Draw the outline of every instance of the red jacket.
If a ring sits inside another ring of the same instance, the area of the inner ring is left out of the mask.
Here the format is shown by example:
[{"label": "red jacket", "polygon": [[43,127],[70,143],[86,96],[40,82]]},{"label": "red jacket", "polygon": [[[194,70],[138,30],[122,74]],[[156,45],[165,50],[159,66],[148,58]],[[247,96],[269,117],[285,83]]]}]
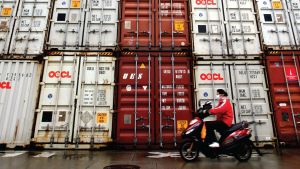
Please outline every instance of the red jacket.
[{"label": "red jacket", "polygon": [[217,121],[223,121],[226,125],[230,127],[232,125],[233,117],[233,109],[229,99],[226,97],[221,97],[219,100],[218,105],[210,110],[209,112],[217,117]]}]

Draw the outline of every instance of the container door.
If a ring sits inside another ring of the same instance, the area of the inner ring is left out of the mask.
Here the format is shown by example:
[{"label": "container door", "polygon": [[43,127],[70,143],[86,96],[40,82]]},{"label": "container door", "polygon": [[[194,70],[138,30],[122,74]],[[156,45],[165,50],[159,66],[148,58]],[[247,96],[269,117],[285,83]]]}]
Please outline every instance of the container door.
[{"label": "container door", "polygon": [[230,66],[230,70],[232,79],[233,92],[235,107],[235,118],[236,122],[240,122],[244,120],[249,122],[251,121],[256,122],[252,125],[250,125],[253,131],[252,135],[252,140],[259,141],[264,141],[269,142],[273,140],[274,136],[273,131],[272,118],[272,114],[270,108],[266,85],[265,73],[264,72],[264,67],[254,62],[247,62],[249,63],[234,64]]},{"label": "container door", "polygon": [[225,19],[227,23],[226,25],[228,41],[229,53],[236,57],[236,55],[242,55],[247,57],[249,55],[257,55],[261,53],[259,35],[256,22],[254,7],[253,0],[225,0],[224,5]]},{"label": "container door", "polygon": [[38,88],[41,71],[41,65],[34,61],[5,61],[1,60],[0,63],[0,117],[0,144],[5,144],[12,149],[15,146],[25,146],[30,144],[36,102],[36,98],[38,94]]},{"label": "container door", "polygon": [[[235,124],[244,120],[249,121],[255,121],[254,125],[250,127],[254,130],[253,136],[256,141],[270,141],[274,138],[272,122],[268,97],[263,67],[257,62],[250,63],[248,64],[244,62],[215,62],[201,61],[196,64],[195,71],[196,99],[201,101],[202,105],[206,101],[213,101],[214,105],[212,106],[217,106],[217,101],[215,97],[217,89],[224,89],[228,94],[232,102],[235,115]],[[210,117],[205,120],[214,120],[214,117]],[[197,104],[195,108],[198,108]]]},{"label": "container door", "polygon": [[150,55],[150,53],[143,55],[136,54],[134,57],[121,57],[119,64],[118,105],[118,119],[117,123],[118,127],[117,132],[117,143],[138,144],[150,144],[155,142],[154,137],[154,103],[154,59]]},{"label": "container door", "polygon": [[[195,71],[195,90],[196,94],[195,101],[196,106],[195,110],[199,108],[198,105],[198,101],[200,101],[202,106],[206,101],[212,101],[214,106],[218,105],[218,101],[216,98],[216,90],[219,89],[224,89],[228,94],[228,98],[232,98],[231,90],[231,84],[228,65],[224,63],[202,62],[197,62],[194,69]],[[212,116],[207,118],[205,119],[207,120],[213,120],[216,118]]]},{"label": "container door", "polygon": [[72,136],[71,138],[73,123],[73,119],[75,107],[75,101],[77,81],[77,77],[79,64],[79,57],[73,56],[48,56],[46,58],[43,78],[40,97],[36,126],[35,135],[34,137],[36,142],[46,143],[50,143],[50,146],[55,143],[65,143],[66,147],[71,140]]},{"label": "container door", "polygon": [[290,21],[288,14],[288,10],[286,4],[286,0],[258,0],[257,4],[258,6],[259,15],[261,26],[262,33],[263,37],[263,42],[264,48],[283,49],[293,49],[294,46],[295,48],[295,42],[293,37],[293,33]]},{"label": "container door", "polygon": [[30,0],[21,0],[20,3],[16,23],[12,39],[13,40],[11,45],[10,52],[14,54],[37,55],[43,53],[46,32],[48,25],[48,15],[50,11],[51,4],[51,0],[38,0],[34,1]]},{"label": "container door", "polygon": [[158,58],[156,58],[155,68],[156,72],[155,82],[156,90],[156,109],[155,113],[156,131],[156,139],[162,148],[166,144],[173,144],[176,146],[177,142],[180,140],[182,131],[187,127],[188,123],[192,117],[192,110],[193,112],[192,103],[193,103],[191,93],[191,75],[190,68],[191,58],[186,58],[174,57],[174,53],[167,57],[161,57],[161,52]]},{"label": "container door", "polygon": [[296,41],[296,44],[299,50],[300,40],[300,1],[298,0],[287,0],[288,7],[290,11],[291,25],[292,23],[293,33],[294,37]]},{"label": "container door", "polygon": [[155,1],[145,0],[138,0],[140,1],[132,0],[123,0],[122,3],[122,17],[120,21],[121,30],[120,39],[120,46],[124,48],[137,49],[140,47],[150,47],[155,45],[154,38],[154,14],[155,10],[153,10]]},{"label": "container door", "polygon": [[85,15],[85,19],[84,40],[83,45],[86,49],[95,50],[103,50],[108,47],[112,47],[116,46],[117,39],[117,35],[118,29],[117,31],[118,15],[119,1],[115,0],[97,0],[99,1],[91,0],[87,0],[87,11]]},{"label": "container door", "polygon": [[290,53],[286,54],[281,53],[281,56],[268,56],[268,68],[269,82],[271,86],[271,90],[273,101],[273,106],[275,111],[275,115],[278,134],[280,141],[294,143],[299,142],[300,136],[300,128],[299,124],[300,120],[299,110],[300,104],[300,97],[299,68],[299,62],[296,57],[294,53]]},{"label": "container door", "polygon": [[74,50],[79,49],[79,46],[81,46],[82,37],[84,20],[84,11],[86,0],[56,0],[54,4],[53,14],[51,20],[52,20],[49,32],[49,38],[47,44],[47,49],[70,50]]},{"label": "container door", "polygon": [[111,141],[112,120],[114,79],[115,61],[114,57],[92,56],[82,56],[81,60],[79,77],[78,92],[78,99],[75,118],[74,139],[73,139],[77,145],[80,143],[90,143],[92,147],[94,143],[106,143]]},{"label": "container door", "polygon": [[192,10],[191,14],[192,18],[192,24],[193,46],[193,52],[197,55],[206,55],[206,57],[211,57],[215,55],[223,56],[227,54],[227,47],[225,31],[223,20],[223,8],[221,0],[193,0],[192,2],[191,0]]},{"label": "container door", "polygon": [[159,0],[158,4],[157,4],[156,8],[158,12],[156,14],[156,27],[156,46],[159,46],[160,48],[165,47],[172,47],[170,48],[179,47],[187,47],[190,45],[189,36],[189,30],[188,23],[189,25],[188,7],[187,5],[188,1],[174,0]]},{"label": "container door", "polygon": [[13,25],[15,21],[16,11],[17,13],[17,8],[19,0],[3,0],[1,1],[0,10],[0,54],[7,54],[11,39],[11,37],[13,30]]}]

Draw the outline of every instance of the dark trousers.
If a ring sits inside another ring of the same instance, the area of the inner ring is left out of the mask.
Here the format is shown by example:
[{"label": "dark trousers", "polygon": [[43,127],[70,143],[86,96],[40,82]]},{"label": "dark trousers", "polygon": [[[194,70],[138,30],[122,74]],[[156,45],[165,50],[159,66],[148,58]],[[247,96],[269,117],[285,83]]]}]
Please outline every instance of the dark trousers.
[{"label": "dark trousers", "polygon": [[215,142],[217,141],[214,131],[215,130],[221,134],[222,135],[225,131],[229,129],[229,128],[224,122],[220,121],[207,121],[206,124],[207,133],[206,138],[206,142],[209,144],[213,143],[211,142]]}]

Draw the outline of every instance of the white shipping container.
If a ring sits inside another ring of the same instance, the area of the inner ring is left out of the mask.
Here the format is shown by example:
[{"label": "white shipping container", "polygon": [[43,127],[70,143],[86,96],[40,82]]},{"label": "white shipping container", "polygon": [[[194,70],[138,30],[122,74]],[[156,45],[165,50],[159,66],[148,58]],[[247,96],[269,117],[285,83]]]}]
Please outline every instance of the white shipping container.
[{"label": "white shipping container", "polygon": [[[286,0],[257,0],[257,4],[259,16],[259,20],[261,27],[263,44],[265,49],[272,49],[277,50],[279,49],[284,50],[295,49],[296,45],[294,37],[295,39],[296,37],[298,42],[299,33],[293,34],[292,25],[294,19],[293,16],[291,19],[289,16],[290,9],[288,9]],[[298,12],[299,7],[298,6],[296,11]],[[298,24],[300,20],[298,16]],[[291,20],[289,20],[292,19],[292,23]]]},{"label": "white shipping container", "polygon": [[102,49],[106,47],[113,47],[117,45],[118,17],[118,12],[119,0],[87,0],[87,10],[85,20],[84,39],[83,46],[91,50],[98,50]]},{"label": "white shipping container", "polygon": [[74,56],[50,56],[46,57],[41,93],[35,132],[34,141],[38,143],[53,144],[88,143],[106,143],[111,141],[112,117],[111,111],[113,107],[114,58],[102,56]]},{"label": "white shipping container", "polygon": [[11,39],[12,32],[14,21],[15,23],[15,18],[17,10],[17,8],[19,0],[1,0],[0,3],[0,54],[7,54],[9,46]]},{"label": "white shipping container", "polygon": [[44,68],[43,79],[41,83],[41,91],[39,99],[39,105],[36,124],[34,139],[35,142],[56,143],[67,143],[71,141],[71,137],[73,124],[73,119],[75,107],[74,108],[75,101],[79,63],[79,57],[73,56],[49,56],[45,58],[45,64]]},{"label": "white shipping container", "polygon": [[300,49],[299,47],[300,43],[300,0],[287,0],[288,7],[290,12],[289,11],[290,17],[292,22],[291,22],[293,29],[294,37],[298,48],[296,49]]},{"label": "white shipping container", "polygon": [[243,56],[252,55],[257,55],[261,53],[261,49],[259,36],[259,32],[257,26],[257,21],[255,17],[255,14],[253,0],[225,0],[223,3],[225,7],[224,7],[226,26],[227,30],[228,44],[229,54],[236,55],[245,55]]},{"label": "white shipping container", "polygon": [[205,59],[222,59],[225,57],[231,56],[236,59],[254,59],[250,56],[257,56],[262,53],[261,50],[259,35],[255,15],[253,0],[226,0],[222,2],[221,0],[191,0],[191,10],[193,42],[193,52],[196,56],[200,56]]},{"label": "white shipping container", "polygon": [[38,94],[39,83],[41,72],[42,67],[39,63],[35,61],[5,60],[1,60],[0,63],[0,144],[5,144],[9,147],[20,146],[24,146],[29,145],[31,137],[32,131],[33,122]]},{"label": "white shipping container", "polygon": [[227,50],[226,35],[224,21],[222,0],[213,0],[209,1],[203,0],[191,0],[191,12],[192,26],[191,26],[193,38],[193,51],[195,55],[207,55],[211,57],[214,55],[227,55]]},{"label": "white shipping container", "polygon": [[112,123],[113,98],[114,86],[114,80],[115,58],[111,57],[95,57],[87,56],[81,58],[81,63],[80,68],[78,88],[78,101],[76,111],[75,124],[74,139],[76,143],[106,143],[111,141]]},{"label": "white shipping container", "polygon": [[16,54],[35,55],[42,54],[43,52],[45,41],[45,37],[47,32],[48,22],[48,18],[51,8],[51,0],[20,0],[19,5],[18,12],[12,38],[12,40],[9,53]]},{"label": "white shipping container", "polygon": [[274,140],[272,117],[272,113],[270,111],[270,106],[268,96],[268,91],[266,87],[266,82],[264,68],[258,61],[250,61],[246,62],[240,61],[227,61],[223,62],[213,61],[214,62],[206,61],[200,61],[195,66],[195,77],[196,99],[201,101],[202,105],[207,100],[214,102],[215,107],[217,103],[215,96],[216,94],[216,90],[220,88],[226,90],[232,102],[235,114],[235,122],[237,123],[244,120],[249,121],[255,121],[255,123],[250,126],[253,130],[253,140],[258,141],[265,141],[269,142]]},{"label": "white shipping container", "polygon": [[54,11],[51,20],[51,24],[49,32],[49,40],[47,43],[47,49],[72,50],[82,50],[86,49],[95,50],[103,50],[109,48],[114,48],[117,44],[117,34],[118,12],[118,7],[119,5],[117,0],[56,0],[54,4]]}]

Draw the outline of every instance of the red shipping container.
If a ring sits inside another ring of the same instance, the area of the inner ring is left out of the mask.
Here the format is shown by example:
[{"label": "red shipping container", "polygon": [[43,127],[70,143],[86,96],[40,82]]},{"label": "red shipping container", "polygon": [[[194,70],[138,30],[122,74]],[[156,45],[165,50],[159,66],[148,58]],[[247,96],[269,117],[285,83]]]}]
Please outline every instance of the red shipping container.
[{"label": "red shipping container", "polygon": [[294,143],[299,142],[300,136],[300,89],[299,72],[300,74],[299,60],[300,52],[272,52],[266,57],[267,63],[267,67],[272,98],[275,115],[275,120],[279,141],[283,142]]},{"label": "red shipping container", "polygon": [[191,63],[191,58],[176,56],[173,53],[173,62],[171,53],[162,54],[158,53],[138,53],[133,56],[126,55],[122,55],[119,60],[118,97],[117,133],[116,140],[117,143],[132,144],[159,144],[162,146],[165,144],[172,144],[180,141],[180,136],[183,129],[187,127],[188,122],[191,120],[192,116],[193,103],[192,99]]},{"label": "red shipping container", "polygon": [[190,42],[189,31],[188,1],[174,0],[173,1],[167,0],[146,1],[144,0],[137,1],[129,0],[123,0],[121,4],[120,34],[119,45],[122,49],[128,49],[132,50],[145,49],[151,48],[152,49],[165,49],[163,50],[174,49],[180,47],[180,49],[188,49],[191,44]]}]

